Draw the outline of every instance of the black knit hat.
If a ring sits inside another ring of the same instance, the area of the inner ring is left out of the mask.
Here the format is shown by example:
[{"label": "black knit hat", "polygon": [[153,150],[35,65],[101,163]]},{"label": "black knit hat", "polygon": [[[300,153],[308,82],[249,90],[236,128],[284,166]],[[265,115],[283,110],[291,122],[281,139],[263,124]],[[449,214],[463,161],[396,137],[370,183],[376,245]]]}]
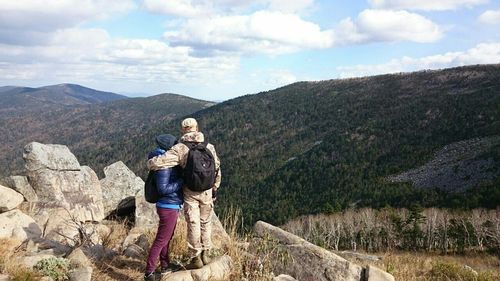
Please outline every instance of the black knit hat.
[{"label": "black knit hat", "polygon": [[155,139],[156,143],[160,146],[159,147],[165,150],[168,150],[177,143],[177,138],[174,136],[170,134],[161,134],[163,135],[158,135]]}]

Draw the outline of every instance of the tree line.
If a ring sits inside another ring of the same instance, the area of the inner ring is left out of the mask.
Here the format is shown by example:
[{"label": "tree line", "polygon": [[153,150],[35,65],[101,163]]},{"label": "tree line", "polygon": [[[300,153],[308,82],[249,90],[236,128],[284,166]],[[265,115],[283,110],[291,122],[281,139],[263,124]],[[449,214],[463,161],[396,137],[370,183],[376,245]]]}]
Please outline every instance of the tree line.
[{"label": "tree line", "polygon": [[350,209],[340,213],[304,216],[291,221],[284,225],[283,228],[311,242],[328,249],[337,250],[360,250],[370,252],[382,252],[396,250],[407,250],[462,254],[470,251],[485,252],[500,255],[500,210],[475,209],[468,211],[462,211],[432,208],[423,209],[417,205],[407,209],[400,209],[386,208],[379,210],[369,208],[357,209]]}]

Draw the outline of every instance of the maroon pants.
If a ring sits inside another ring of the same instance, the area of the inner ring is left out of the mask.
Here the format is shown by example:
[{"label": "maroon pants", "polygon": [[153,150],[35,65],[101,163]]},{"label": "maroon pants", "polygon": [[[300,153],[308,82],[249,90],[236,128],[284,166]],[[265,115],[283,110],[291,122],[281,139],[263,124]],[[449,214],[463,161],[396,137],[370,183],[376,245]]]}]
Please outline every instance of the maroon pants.
[{"label": "maroon pants", "polygon": [[157,208],[157,212],[159,216],[159,224],[157,234],[155,239],[150,249],[146,269],[146,273],[149,273],[155,271],[157,264],[158,258],[160,258],[160,263],[162,267],[167,267],[169,263],[169,245],[173,235],[176,226],[176,222],[179,214],[179,210],[171,209]]}]

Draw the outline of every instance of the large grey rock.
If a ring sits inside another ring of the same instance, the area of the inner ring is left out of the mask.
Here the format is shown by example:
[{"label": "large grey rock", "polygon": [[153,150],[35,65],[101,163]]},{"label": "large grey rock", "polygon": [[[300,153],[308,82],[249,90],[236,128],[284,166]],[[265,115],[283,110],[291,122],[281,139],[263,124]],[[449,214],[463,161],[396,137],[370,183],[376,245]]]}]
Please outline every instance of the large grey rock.
[{"label": "large grey rock", "polygon": [[69,281],[91,281],[92,279],[93,268],[90,266],[86,266],[88,267],[79,267],[71,270],[68,275],[69,275]]},{"label": "large grey rock", "polygon": [[80,221],[99,221],[103,219],[104,215],[102,201],[102,193],[97,176],[89,167],[84,166],[78,171],[55,171],[47,169],[43,169],[36,171],[29,171],[29,178],[38,196],[39,200],[37,204],[37,209],[50,209],[63,208],[69,211],[72,217]]},{"label": "large grey rock", "polygon": [[7,186],[15,190],[24,196],[25,200],[28,202],[36,202],[38,201],[38,197],[35,192],[35,191],[28,181],[28,178],[25,176],[10,176],[4,180]]},{"label": "large grey rock", "polygon": [[76,248],[68,255],[67,259],[70,260],[71,264],[76,267],[69,272],[69,277],[70,281],[90,281],[92,278],[92,274],[93,270],[91,261],[87,258],[83,251],[79,248]]},{"label": "large grey rock", "polygon": [[39,225],[44,225],[44,237],[73,246],[78,244],[78,234],[81,222],[102,220],[104,216],[100,183],[94,171],[85,166],[80,166],[76,158],[67,147],[60,145],[48,145],[37,143],[30,143],[25,148],[23,156],[26,162],[28,180],[39,200],[30,205],[30,215],[36,220]]},{"label": "large grey rock", "polygon": [[150,246],[149,242],[147,238],[143,233],[145,229],[136,227],[131,230],[128,235],[123,242],[122,249],[124,249],[123,254],[125,256],[136,259],[143,260],[145,259],[148,253]]},{"label": "large grey rock", "polygon": [[64,208],[45,208],[42,206],[36,209],[36,213],[33,214],[33,218],[37,221],[39,225],[43,225],[44,231],[44,238],[54,241],[60,242],[66,245],[75,246],[80,243],[79,230],[80,226],[80,222],[73,217],[70,211]]},{"label": "large grey rock", "polygon": [[278,247],[282,247],[293,259],[285,263],[280,262],[279,259],[273,259],[273,264],[277,272],[282,272],[295,277],[299,280],[334,281],[360,281],[363,277],[363,268],[346,260],[335,254],[281,229],[261,221],[259,221],[255,224],[254,231],[261,237],[268,237],[278,242]]},{"label": "large grey rock", "polygon": [[21,242],[28,239],[35,239],[41,237],[41,230],[40,228],[33,218],[23,213],[19,210],[16,209],[0,214],[0,238],[10,238],[15,239]]},{"label": "large grey rock", "polygon": [[140,191],[144,188],[144,183],[141,178],[136,176],[121,160],[104,168],[105,178],[100,180],[104,202],[104,211],[106,216],[115,210],[131,208],[135,206],[135,196],[140,195]]},{"label": "large grey rock", "polygon": [[24,197],[21,194],[10,188],[0,185],[0,212],[3,212],[11,210],[15,208],[24,201]]},{"label": "large grey rock", "polygon": [[80,248],[77,248],[73,250],[67,257],[68,260],[77,267],[84,267],[91,266],[92,264],[89,259],[88,259],[84,253]]},{"label": "large grey rock", "polygon": [[165,281],[204,281],[208,280],[213,281],[221,281],[226,280],[229,275],[231,271],[232,265],[232,260],[229,256],[225,255],[213,259],[212,262],[199,269],[193,270],[185,270],[172,273],[165,276],[160,280]]},{"label": "large grey rock", "polygon": [[23,157],[26,163],[26,170],[35,171],[41,169],[47,169],[59,171],[80,170],[80,165],[77,159],[66,146],[54,144],[43,144],[36,142],[32,142],[25,146],[24,149]]},{"label": "large grey rock", "polygon": [[395,281],[394,277],[390,274],[376,267],[369,265],[368,265],[366,269],[366,281]]},{"label": "large grey rock", "polygon": [[142,189],[141,188],[140,195],[135,197],[135,227],[143,227],[148,228],[158,226],[159,218],[157,214],[155,204],[150,203],[145,200]]},{"label": "large grey rock", "polygon": [[30,183],[38,197],[38,201],[34,209],[34,213],[47,211],[49,214],[51,209],[64,209],[68,211],[71,218],[80,221],[99,221],[103,219],[104,215],[102,201],[102,193],[99,181],[94,171],[85,166],[81,167],[75,157],[67,147],[59,145],[46,145],[38,143],[31,143],[26,146],[23,156],[26,162],[28,177]]}]

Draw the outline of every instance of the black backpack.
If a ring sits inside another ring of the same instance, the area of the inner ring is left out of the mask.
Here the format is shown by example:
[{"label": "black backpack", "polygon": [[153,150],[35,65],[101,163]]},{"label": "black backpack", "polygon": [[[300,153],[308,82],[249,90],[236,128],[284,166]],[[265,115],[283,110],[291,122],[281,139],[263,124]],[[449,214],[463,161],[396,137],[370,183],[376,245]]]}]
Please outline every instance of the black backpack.
[{"label": "black backpack", "polygon": [[150,203],[157,203],[159,199],[159,194],[158,190],[156,186],[155,175],[155,171],[149,171],[148,176],[145,182],[144,190],[145,200]]},{"label": "black backpack", "polygon": [[185,184],[190,190],[200,192],[212,188],[215,182],[216,174],[215,161],[213,155],[207,147],[208,142],[206,141],[202,143],[185,142],[184,144],[189,148],[186,165],[183,171],[183,178]]}]

